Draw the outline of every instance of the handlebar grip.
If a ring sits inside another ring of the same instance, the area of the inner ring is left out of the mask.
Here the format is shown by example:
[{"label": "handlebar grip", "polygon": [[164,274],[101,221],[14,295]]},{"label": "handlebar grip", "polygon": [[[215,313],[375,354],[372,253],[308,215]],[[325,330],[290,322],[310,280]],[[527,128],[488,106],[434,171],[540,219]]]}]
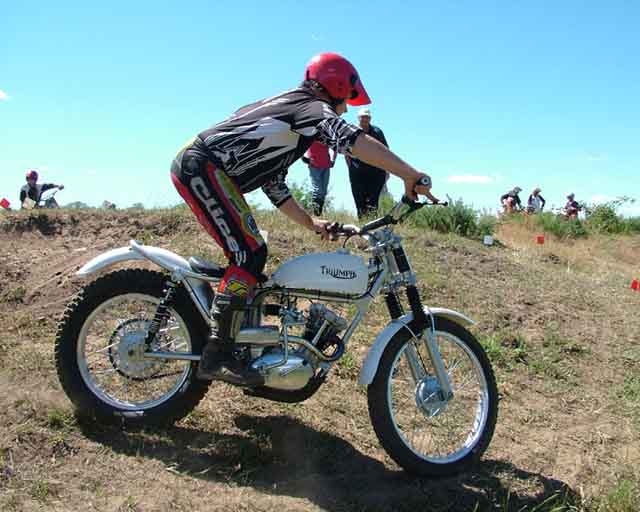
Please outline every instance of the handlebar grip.
[{"label": "handlebar grip", "polygon": [[432,186],[432,182],[430,177],[426,175],[424,175],[415,183],[414,188],[414,190],[416,186],[423,186],[430,187]]}]

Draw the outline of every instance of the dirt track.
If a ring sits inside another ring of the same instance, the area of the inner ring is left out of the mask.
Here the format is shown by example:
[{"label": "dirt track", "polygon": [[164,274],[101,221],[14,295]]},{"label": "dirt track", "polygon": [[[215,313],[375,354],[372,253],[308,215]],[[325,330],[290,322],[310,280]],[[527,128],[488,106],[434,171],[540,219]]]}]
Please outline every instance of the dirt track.
[{"label": "dirt track", "polygon": [[[52,358],[52,342],[56,318],[79,285],[72,274],[92,256],[136,238],[184,252],[207,253],[198,226],[186,215],[172,213],[64,212],[50,216],[17,214],[0,218],[0,317],[6,330],[0,345],[1,408],[5,411],[0,420],[0,508],[10,510],[371,510],[474,510],[528,510],[545,501],[588,506],[624,481],[639,482],[640,450],[633,409],[621,396],[628,375],[637,375],[640,365],[639,294],[618,290],[626,277],[615,273],[606,282],[592,272],[570,273],[547,254],[530,254],[507,249],[486,249],[476,243],[422,233],[408,233],[414,267],[424,281],[423,293],[481,320],[476,332],[485,342],[496,341],[492,354],[502,396],[500,416],[494,441],[478,471],[452,479],[432,481],[409,478],[392,463],[380,447],[369,424],[364,391],[356,386],[357,372],[368,345],[367,332],[377,332],[386,321],[381,304],[350,350],[357,365],[339,364],[329,385],[302,405],[280,405],[244,397],[237,389],[214,384],[205,400],[191,416],[172,429],[149,432],[130,432],[77,423],[56,379]],[[313,237],[267,217],[260,224],[272,233],[270,268],[303,248],[314,248]]]}]

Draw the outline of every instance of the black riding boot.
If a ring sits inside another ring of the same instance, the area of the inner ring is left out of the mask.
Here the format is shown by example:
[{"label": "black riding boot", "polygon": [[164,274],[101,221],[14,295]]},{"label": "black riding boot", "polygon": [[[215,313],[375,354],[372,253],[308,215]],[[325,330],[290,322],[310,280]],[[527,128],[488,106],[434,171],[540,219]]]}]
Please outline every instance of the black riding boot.
[{"label": "black riding boot", "polygon": [[242,386],[256,386],[264,384],[264,379],[258,371],[250,368],[246,363],[237,359],[234,354],[234,341],[239,329],[245,312],[246,302],[244,298],[220,293],[216,293],[212,307],[212,316],[216,324],[212,329],[210,338],[202,353],[202,357],[199,363],[197,377],[204,380],[219,380]]}]

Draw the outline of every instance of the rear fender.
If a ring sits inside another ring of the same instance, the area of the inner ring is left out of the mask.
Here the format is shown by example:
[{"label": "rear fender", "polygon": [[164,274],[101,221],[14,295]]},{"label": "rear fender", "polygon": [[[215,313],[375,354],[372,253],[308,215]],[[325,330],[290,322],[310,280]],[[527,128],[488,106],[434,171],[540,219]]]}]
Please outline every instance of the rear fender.
[{"label": "rear fender", "polygon": [[[413,313],[410,313],[390,322],[376,338],[368,352],[359,375],[359,385],[370,385],[375,375],[382,355],[386,347],[396,334],[413,320]],[[437,318],[446,318],[465,327],[472,326],[475,322],[459,312],[449,309],[436,307],[427,309],[425,307],[425,312],[434,316],[436,320],[435,324],[437,327]]]},{"label": "rear fender", "polygon": [[200,304],[200,310],[206,312],[210,310],[213,294],[212,286],[205,280],[194,277],[194,272],[187,260],[175,253],[158,247],[142,245],[132,239],[129,247],[122,247],[108,251],[97,256],[84,265],[77,271],[76,275],[85,278],[119,263],[127,261],[150,261],[170,272],[180,271],[187,274],[184,279],[193,291],[196,299]]}]

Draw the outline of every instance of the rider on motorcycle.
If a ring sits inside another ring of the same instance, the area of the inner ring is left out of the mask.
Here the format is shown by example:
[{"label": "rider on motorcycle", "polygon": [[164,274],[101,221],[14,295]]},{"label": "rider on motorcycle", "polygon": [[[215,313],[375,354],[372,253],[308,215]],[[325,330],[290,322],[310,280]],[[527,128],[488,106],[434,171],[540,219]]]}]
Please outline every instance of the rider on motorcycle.
[{"label": "rider on motorcycle", "polygon": [[26,180],[27,184],[22,187],[20,191],[20,203],[24,209],[24,205],[25,199],[30,199],[36,205],[37,205],[43,192],[56,187],[62,190],[65,186],[49,183],[41,184],[37,184],[38,174],[36,170],[28,170],[26,174]]},{"label": "rider on motorcycle", "polygon": [[261,381],[257,371],[246,367],[234,357],[234,340],[253,289],[262,274],[267,258],[267,248],[243,195],[260,187],[279,210],[294,221],[326,238],[329,221],[310,217],[293,198],[285,182],[289,166],[303,155],[316,139],[341,154],[352,156],[398,176],[404,180],[406,195],[414,200],[419,193],[431,197],[430,186],[415,185],[425,175],[409,165],[384,146],[355,127],[339,117],[347,111],[347,104],[357,106],[369,104],[370,100],[356,70],[348,60],[336,53],[322,53],[312,58],[305,70],[304,80],[299,87],[241,108],[227,119],[200,133],[179,151],[171,166],[171,178],[178,191],[207,231],[223,249],[229,261],[229,265],[216,293],[212,307],[212,316],[216,324],[203,351],[198,374],[200,379],[216,379],[249,386]]}]

